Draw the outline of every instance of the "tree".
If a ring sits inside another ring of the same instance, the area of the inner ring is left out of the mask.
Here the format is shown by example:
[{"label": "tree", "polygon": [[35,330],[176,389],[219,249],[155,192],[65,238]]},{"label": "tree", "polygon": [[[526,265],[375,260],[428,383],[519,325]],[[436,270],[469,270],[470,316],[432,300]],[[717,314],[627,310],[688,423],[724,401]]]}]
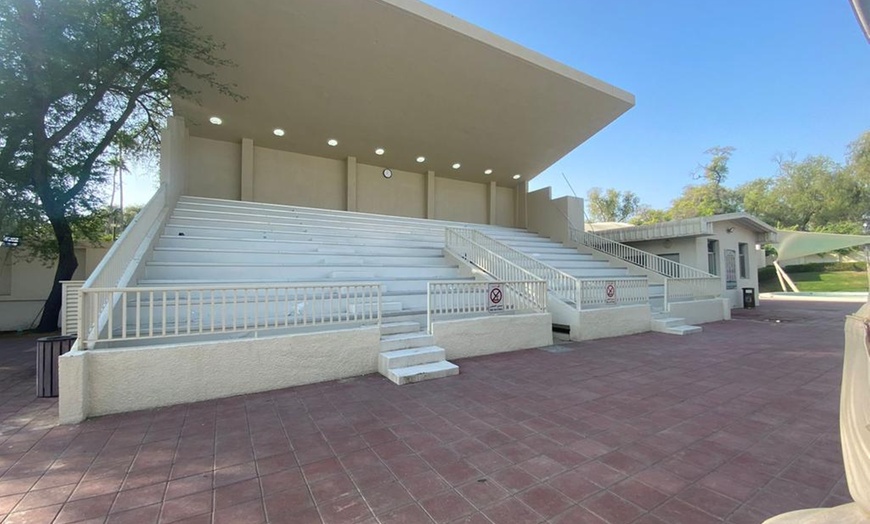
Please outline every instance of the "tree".
[{"label": "tree", "polygon": [[655,209],[649,206],[641,205],[634,217],[633,217],[628,221],[635,225],[646,225],[664,222],[672,220],[673,218],[669,210],[665,210]]},{"label": "tree", "polygon": [[48,228],[57,262],[54,285],[46,303],[38,331],[54,331],[61,303],[60,281],[71,278],[78,264],[73,250],[77,223],[87,222],[102,200],[102,185],[111,171],[107,151],[122,131],[140,141],[155,138],[170,111],[169,94],[195,99],[197,93],[188,87],[191,79],[237,98],[231,86],[218,82],[214,70],[230,64],[216,55],[220,48],[211,37],[199,35],[182,14],[188,6],[181,0],[0,0],[0,174],[2,195],[15,201],[15,227],[27,232],[28,245]]},{"label": "tree", "polygon": [[821,232],[860,233],[860,220],[865,207],[862,203],[865,193],[853,170],[847,169],[825,156],[810,156],[801,161],[790,159],[778,159],[779,173],[774,177],[754,180],[738,188],[737,193],[742,196],[744,207],[746,211],[779,228]]},{"label": "tree", "polygon": [[670,213],[674,219],[682,219],[700,216],[708,216],[734,212],[740,210],[740,203],[739,196],[724,186],[729,170],[728,163],[735,148],[730,147],[714,147],[704,152],[712,157],[707,164],[698,166],[697,170],[692,175],[694,179],[704,181],[700,184],[685,186],[682,195],[672,202]]},{"label": "tree", "polygon": [[612,188],[602,191],[602,188],[594,187],[587,192],[587,197],[586,201],[590,217],[593,222],[623,222],[636,214],[640,207],[640,199],[633,191],[627,191],[623,192]]}]

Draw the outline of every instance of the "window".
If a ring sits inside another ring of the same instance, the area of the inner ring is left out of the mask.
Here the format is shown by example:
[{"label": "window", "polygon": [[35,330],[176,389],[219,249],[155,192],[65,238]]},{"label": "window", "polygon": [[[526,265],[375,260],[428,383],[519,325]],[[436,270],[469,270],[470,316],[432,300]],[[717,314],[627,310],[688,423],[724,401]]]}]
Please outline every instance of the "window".
[{"label": "window", "polygon": [[749,247],[747,243],[738,243],[739,261],[739,276],[743,279],[748,278],[747,276],[749,272],[748,268],[749,266]]},{"label": "window", "polygon": [[718,240],[708,240],[707,243],[708,267],[708,272],[714,275],[719,275],[718,258]]}]

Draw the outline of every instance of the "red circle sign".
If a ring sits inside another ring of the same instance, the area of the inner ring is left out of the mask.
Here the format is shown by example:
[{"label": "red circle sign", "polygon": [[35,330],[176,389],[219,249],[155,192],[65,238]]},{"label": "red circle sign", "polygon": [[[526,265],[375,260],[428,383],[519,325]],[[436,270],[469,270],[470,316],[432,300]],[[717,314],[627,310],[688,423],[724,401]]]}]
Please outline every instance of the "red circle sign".
[{"label": "red circle sign", "polygon": [[606,294],[608,298],[613,298],[615,295],[615,286],[612,284],[608,284],[606,287]]},{"label": "red circle sign", "polygon": [[499,288],[495,288],[490,291],[490,300],[493,304],[497,304],[501,302],[502,298],[502,293],[500,289]]}]

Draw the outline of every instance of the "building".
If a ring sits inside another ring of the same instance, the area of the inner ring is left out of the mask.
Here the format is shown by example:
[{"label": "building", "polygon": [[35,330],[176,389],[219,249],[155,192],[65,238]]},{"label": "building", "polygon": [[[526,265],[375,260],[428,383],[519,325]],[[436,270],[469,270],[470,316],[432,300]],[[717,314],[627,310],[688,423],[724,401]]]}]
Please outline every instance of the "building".
[{"label": "building", "polygon": [[731,213],[673,221],[649,225],[615,227],[611,224],[597,231],[594,224],[588,224],[586,229],[601,236],[681,264],[685,264],[713,274],[720,278],[724,296],[728,298],[731,308],[743,307],[742,289],[752,288],[754,296],[758,297],[758,269],[766,265],[763,246],[777,241],[777,229],[746,213]]},{"label": "building", "polygon": [[527,182],[617,118],[635,104],[631,94],[415,0],[363,0],[347,2],[312,0],[195,0],[189,16],[193,24],[225,44],[225,56],[237,65],[218,71],[219,79],[247,98],[238,102],[202,85],[198,103],[178,97],[161,145],[161,188],[127,228],[98,271],[83,285],[76,349],[61,358],[60,420],[71,422],[91,416],[280,388],[379,371],[397,384],[459,373],[449,359],[551,345],[554,326],[576,341],[656,329],[677,335],[701,330],[684,324],[728,319],[716,277],[699,271],[679,279],[662,272],[657,256],[641,267],[619,245],[588,242],[583,231],[583,201],[572,197],[552,198],[548,188],[529,193]]}]

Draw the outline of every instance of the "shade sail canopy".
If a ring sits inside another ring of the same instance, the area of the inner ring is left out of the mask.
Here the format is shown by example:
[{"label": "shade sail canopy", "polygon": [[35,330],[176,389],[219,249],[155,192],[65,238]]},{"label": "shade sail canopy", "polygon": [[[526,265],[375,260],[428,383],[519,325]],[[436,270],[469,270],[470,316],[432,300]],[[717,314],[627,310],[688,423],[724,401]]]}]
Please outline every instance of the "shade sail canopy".
[{"label": "shade sail canopy", "polygon": [[870,236],[803,232],[779,230],[778,234],[779,242],[776,247],[778,255],[777,260],[787,260],[812,255],[832,252],[838,250],[861,246],[870,243]]},{"label": "shade sail canopy", "polygon": [[[511,186],[534,177],[634,106],[633,95],[420,2],[413,0],[194,0],[187,16],[193,24],[226,46],[220,53],[238,66],[218,71],[218,80],[238,85],[236,91],[247,99],[236,102],[191,80],[191,86],[202,91],[199,104],[174,96],[173,110],[188,121],[191,135],[234,142],[250,137],[259,146],[337,159],[355,156],[359,162],[416,172],[435,171],[439,176]],[[209,125],[211,116],[221,117],[223,125]],[[277,127],[285,132],[281,138],[272,133]],[[331,148],[327,140],[334,139],[339,143]]]}]

